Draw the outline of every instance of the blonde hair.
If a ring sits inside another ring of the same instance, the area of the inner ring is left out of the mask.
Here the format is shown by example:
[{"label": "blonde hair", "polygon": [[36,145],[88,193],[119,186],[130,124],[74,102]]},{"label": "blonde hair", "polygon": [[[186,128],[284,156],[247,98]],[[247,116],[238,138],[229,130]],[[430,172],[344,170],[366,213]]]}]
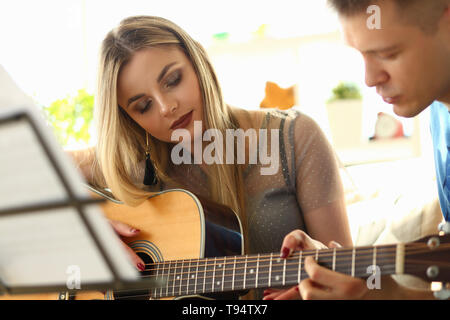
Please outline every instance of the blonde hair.
[{"label": "blonde hair", "polygon": [[[130,178],[139,174],[137,164],[144,159],[146,142],[145,138],[146,132],[118,106],[117,95],[117,82],[121,67],[130,60],[135,52],[142,49],[157,46],[179,46],[191,62],[198,78],[204,106],[203,116],[205,129],[214,128],[224,133],[227,128],[237,128],[237,122],[230,108],[225,104],[216,75],[204,49],[177,25],[163,18],[148,16],[136,16],[125,19],[114,29],[108,33],[102,44],[100,55],[95,117],[98,131],[97,158],[104,181],[115,197],[129,205],[135,206],[143,202],[151,194],[143,189],[143,185],[137,186]],[[210,165],[207,169],[212,199],[233,209],[240,217],[245,229],[244,209],[245,205],[243,186],[242,169],[240,165]],[[170,157],[168,143],[155,139],[149,135],[149,143],[151,150],[151,158],[156,170],[158,179],[164,182],[171,181],[167,171]]]}]

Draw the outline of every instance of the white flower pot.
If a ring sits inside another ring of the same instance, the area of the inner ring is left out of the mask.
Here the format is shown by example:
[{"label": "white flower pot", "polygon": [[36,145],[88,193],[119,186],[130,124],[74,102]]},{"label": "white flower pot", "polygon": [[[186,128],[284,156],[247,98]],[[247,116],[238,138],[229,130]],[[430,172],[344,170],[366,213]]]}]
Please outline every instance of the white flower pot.
[{"label": "white flower pot", "polygon": [[338,100],[331,102],[326,105],[332,140],[333,146],[337,149],[350,149],[359,147],[362,143],[362,100]]}]

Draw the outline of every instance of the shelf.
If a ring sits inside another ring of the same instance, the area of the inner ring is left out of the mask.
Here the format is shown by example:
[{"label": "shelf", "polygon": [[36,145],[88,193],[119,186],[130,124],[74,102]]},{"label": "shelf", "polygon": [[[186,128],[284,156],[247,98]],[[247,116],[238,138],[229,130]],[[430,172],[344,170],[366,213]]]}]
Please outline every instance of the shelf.
[{"label": "shelf", "polygon": [[417,144],[415,140],[411,137],[406,137],[402,138],[398,138],[385,140],[375,140],[363,143],[357,148],[343,149],[337,149],[336,151],[340,159],[346,167],[347,166],[368,163],[388,161],[411,158],[420,156],[420,144]]}]

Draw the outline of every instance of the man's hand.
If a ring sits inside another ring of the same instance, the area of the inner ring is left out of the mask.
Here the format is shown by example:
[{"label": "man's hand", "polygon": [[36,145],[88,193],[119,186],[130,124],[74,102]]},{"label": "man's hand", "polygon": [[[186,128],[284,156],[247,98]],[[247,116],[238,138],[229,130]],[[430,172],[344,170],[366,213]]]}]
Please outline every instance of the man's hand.
[{"label": "man's hand", "polygon": [[309,278],[302,280],[299,285],[299,292],[302,298],[306,300],[325,300],[338,299],[342,300],[353,299],[362,299],[368,291],[366,283],[364,280],[339,273],[328,269],[318,265],[310,255],[305,260],[305,270],[308,274]]},{"label": "man's hand", "polygon": [[[332,271],[317,264],[312,257],[307,257],[304,262],[305,270],[309,276],[309,278],[302,280],[300,284],[289,289],[277,290],[279,289],[268,289],[264,291],[264,300],[300,299],[361,299],[368,291],[365,281]],[[310,238],[307,234],[300,230],[295,230],[288,234],[284,239],[281,250],[281,257],[285,258],[292,254],[292,252],[299,250],[326,249],[327,247],[320,242]],[[338,243],[331,241],[328,248],[336,248],[341,247]]]}]

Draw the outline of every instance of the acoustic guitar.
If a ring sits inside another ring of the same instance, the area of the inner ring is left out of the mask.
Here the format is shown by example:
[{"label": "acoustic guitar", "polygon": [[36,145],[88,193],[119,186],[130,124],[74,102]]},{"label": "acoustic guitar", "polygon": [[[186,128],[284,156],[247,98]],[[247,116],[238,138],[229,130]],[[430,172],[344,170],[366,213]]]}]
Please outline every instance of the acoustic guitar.
[{"label": "acoustic guitar", "polygon": [[332,270],[356,277],[367,278],[374,275],[409,274],[419,277],[427,281],[446,282],[450,281],[450,235],[442,233],[438,235],[428,236],[413,242],[388,245],[298,251],[286,259],[281,259],[279,253],[271,253],[243,255],[243,241],[241,224],[234,212],[227,207],[220,205],[181,189],[162,191],[150,198],[138,207],[128,207],[104,192],[92,190],[96,195],[109,199],[102,206],[107,218],[120,221],[141,230],[137,237],[123,239],[145,262],[147,268],[141,272],[142,277],[153,277],[165,281],[163,286],[137,291],[120,291],[90,292],[78,291],[55,294],[6,296],[11,299],[153,299],[171,298],[236,299],[249,289],[264,288],[287,287],[297,284],[308,276],[304,269],[304,259],[308,256],[313,256],[318,263]]}]

